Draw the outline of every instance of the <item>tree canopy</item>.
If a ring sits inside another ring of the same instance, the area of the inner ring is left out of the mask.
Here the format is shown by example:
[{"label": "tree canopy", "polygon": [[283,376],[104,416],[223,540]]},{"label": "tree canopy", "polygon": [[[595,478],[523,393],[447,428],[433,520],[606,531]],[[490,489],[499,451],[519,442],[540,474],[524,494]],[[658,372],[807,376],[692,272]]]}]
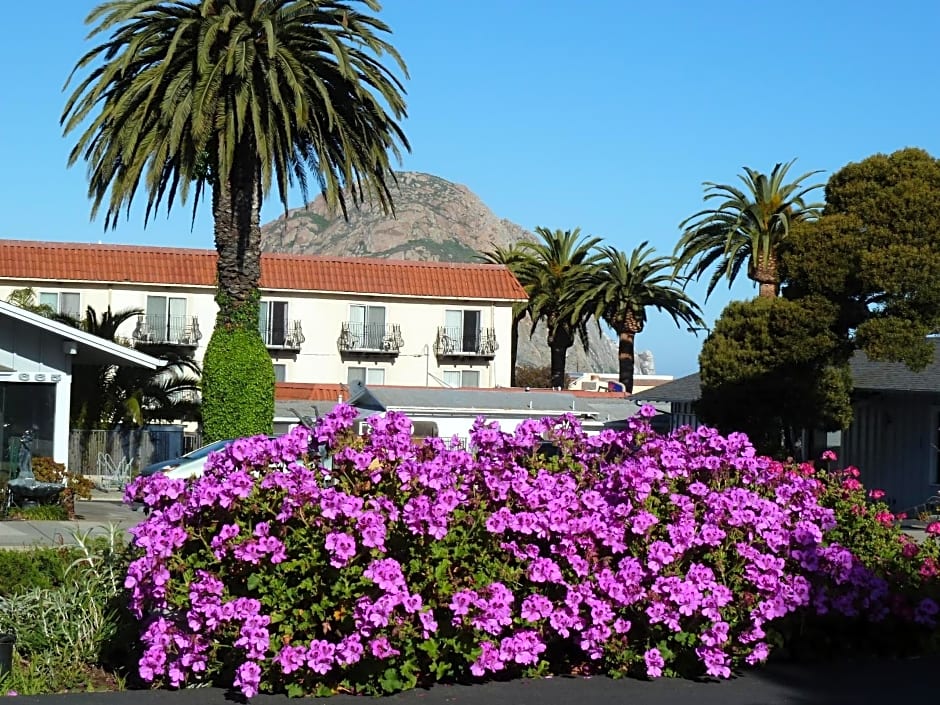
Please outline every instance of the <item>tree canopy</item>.
[{"label": "tree canopy", "polygon": [[826,207],[820,220],[795,228],[782,252],[783,296],[798,302],[814,296],[832,302],[831,329],[842,343],[841,356],[846,359],[853,349],[861,349],[873,360],[904,362],[913,369],[920,369],[930,362],[932,350],[925,336],[940,329],[940,162],[922,149],[904,149],[889,155],[879,154],[849,165],[832,175],[826,187]]},{"label": "tree canopy", "polygon": [[707,295],[711,294],[721,279],[726,278],[730,285],[745,265],[748,278],[758,283],[761,296],[772,297],[778,294],[780,251],[794,224],[816,220],[823,204],[807,203],[807,196],[822,185],[805,186],[803,182],[819,171],[807,172],[787,184],[785,180],[794,160],[788,163],[777,163],[769,176],[748,167],[740,177],[745,189],[730,185],[706,182],[704,201],[717,203],[687,218],[679,226],[684,232],[676,247],[679,263],[686,272],[697,279],[714,267],[707,289]]},{"label": "tree canopy", "polygon": [[724,311],[703,345],[700,357],[701,395],[696,413],[707,423],[725,432],[745,431],[761,452],[776,454],[783,450],[793,456],[799,431],[805,428],[842,429],[851,421],[851,381],[847,364],[838,359],[839,341],[830,328],[832,308],[825,300],[817,298],[794,302],[781,298],[759,297],[753,300],[732,302]]}]

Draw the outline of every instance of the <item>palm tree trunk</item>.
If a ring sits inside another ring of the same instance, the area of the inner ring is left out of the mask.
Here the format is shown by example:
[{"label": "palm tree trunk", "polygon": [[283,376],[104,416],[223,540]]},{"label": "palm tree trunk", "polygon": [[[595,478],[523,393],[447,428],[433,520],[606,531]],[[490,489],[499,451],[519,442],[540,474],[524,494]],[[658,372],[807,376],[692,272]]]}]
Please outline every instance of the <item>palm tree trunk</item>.
[{"label": "palm tree trunk", "polygon": [[554,330],[550,329],[547,341],[551,352],[551,384],[553,388],[565,389],[566,385],[566,357],[568,349],[574,344],[574,336],[572,332],[567,330],[556,328]]},{"label": "palm tree trunk", "polygon": [[759,285],[759,297],[764,298],[776,298],[778,294],[779,283],[778,266],[776,256],[772,254],[768,254],[765,260],[757,264],[753,278]]},{"label": "palm tree trunk", "polygon": [[217,302],[219,306],[217,324],[227,326],[241,326],[257,330],[259,307],[257,294],[261,275],[261,250],[260,221],[261,187],[250,148],[243,142],[235,171],[229,183],[218,183],[213,186],[213,211],[215,243],[218,255],[217,270],[218,281]]},{"label": "palm tree trunk", "polygon": [[632,394],[634,386],[635,335],[635,332],[625,327],[618,330],[618,351],[619,373],[619,380],[624,386],[626,392]]},{"label": "palm tree trunk", "polygon": [[514,316],[511,329],[510,352],[511,361],[510,386],[515,388],[516,384],[516,372],[518,352],[519,326],[526,315],[524,313],[521,315]]}]

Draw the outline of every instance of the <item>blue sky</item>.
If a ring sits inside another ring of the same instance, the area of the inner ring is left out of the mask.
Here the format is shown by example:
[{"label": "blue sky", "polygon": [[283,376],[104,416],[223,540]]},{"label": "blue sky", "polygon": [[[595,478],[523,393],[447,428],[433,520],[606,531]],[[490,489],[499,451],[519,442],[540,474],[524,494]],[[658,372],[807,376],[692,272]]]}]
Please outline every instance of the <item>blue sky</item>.
[{"label": "blue sky", "polygon": [[[940,156],[940,93],[936,90],[940,4],[919,0],[762,3],[731,0],[721,3],[607,0],[584,3],[556,0],[386,0],[382,13],[409,68],[407,133],[413,147],[402,168],[428,172],[469,186],[496,214],[527,227],[580,228],[627,251],[646,239],[664,253],[673,250],[680,221],[702,207],[702,181],[734,182],[744,165],[768,172],[776,162],[799,158],[792,174],[822,168],[827,174],[871,154],[916,145]],[[85,47],[83,18],[96,3],[91,0],[52,0],[39,14],[32,3],[12,2],[3,10],[7,33],[0,47],[6,87],[0,109],[0,152],[3,156],[0,238],[212,247],[211,217],[203,210],[192,230],[186,206],[144,228],[139,210],[114,231],[103,232],[103,221],[90,222],[84,167],[65,167],[70,145],[58,127],[65,78]],[[655,353],[657,372],[678,376],[695,370],[701,341],[655,312],[636,344]],[[744,281],[731,290],[721,287],[704,307],[710,324],[730,299],[752,297],[757,290]],[[272,201],[263,210],[263,221],[277,216],[280,207]],[[704,285],[688,289],[701,302]]]}]

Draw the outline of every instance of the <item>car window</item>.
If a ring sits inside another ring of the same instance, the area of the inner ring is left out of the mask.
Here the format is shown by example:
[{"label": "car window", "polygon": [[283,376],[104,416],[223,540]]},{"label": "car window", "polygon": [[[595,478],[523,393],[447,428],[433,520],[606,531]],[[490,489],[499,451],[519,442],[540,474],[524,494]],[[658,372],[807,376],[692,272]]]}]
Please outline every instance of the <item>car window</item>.
[{"label": "car window", "polygon": [[222,440],[201,447],[181,456],[182,458],[189,459],[196,459],[208,456],[208,454],[214,451],[220,450],[226,446],[232,440]]}]

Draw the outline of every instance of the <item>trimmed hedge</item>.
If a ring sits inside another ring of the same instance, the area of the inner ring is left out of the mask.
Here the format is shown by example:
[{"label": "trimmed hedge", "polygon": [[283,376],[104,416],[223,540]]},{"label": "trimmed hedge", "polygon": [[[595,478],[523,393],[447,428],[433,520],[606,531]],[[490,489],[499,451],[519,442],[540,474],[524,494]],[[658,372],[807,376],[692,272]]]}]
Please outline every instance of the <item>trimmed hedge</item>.
[{"label": "trimmed hedge", "polygon": [[206,442],[264,434],[271,434],[273,430],[275,376],[270,356],[257,329],[217,326],[210,339],[203,362],[203,435]]}]

